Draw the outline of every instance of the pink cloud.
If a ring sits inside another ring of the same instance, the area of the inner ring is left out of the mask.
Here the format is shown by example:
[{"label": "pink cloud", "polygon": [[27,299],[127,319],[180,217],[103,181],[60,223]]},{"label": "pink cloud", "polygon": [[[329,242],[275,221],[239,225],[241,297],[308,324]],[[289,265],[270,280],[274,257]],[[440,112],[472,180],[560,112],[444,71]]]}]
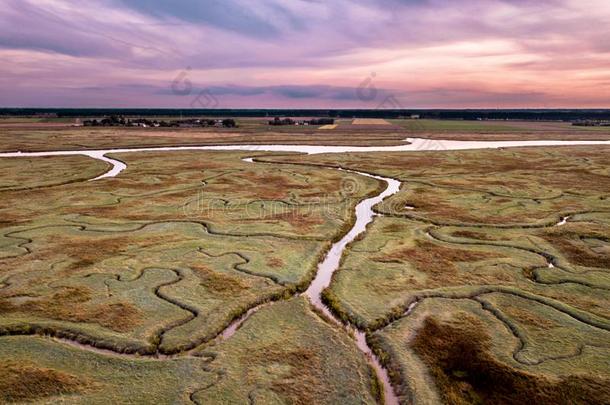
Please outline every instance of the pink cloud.
[{"label": "pink cloud", "polygon": [[525,0],[426,0],[408,1],[338,0],[331,2],[264,0],[255,4],[241,0],[228,0],[224,2],[101,0],[82,3],[71,0],[7,0],[0,12],[1,106],[30,106],[187,107],[193,101],[171,92],[171,82],[184,70],[195,91],[208,89],[223,107],[350,107],[375,108],[351,91],[374,72],[374,85],[395,97],[406,108],[511,107],[610,107],[610,2],[594,0],[586,7],[574,0],[529,1]]}]

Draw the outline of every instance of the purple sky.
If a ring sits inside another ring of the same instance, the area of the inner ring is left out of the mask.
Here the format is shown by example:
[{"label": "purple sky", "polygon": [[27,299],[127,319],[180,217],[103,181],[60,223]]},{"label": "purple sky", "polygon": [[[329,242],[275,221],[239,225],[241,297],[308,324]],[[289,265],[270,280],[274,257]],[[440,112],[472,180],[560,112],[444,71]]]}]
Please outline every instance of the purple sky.
[{"label": "purple sky", "polygon": [[606,0],[356,0],[209,0],[205,1],[137,0],[3,0],[0,10],[0,107],[129,107],[346,108],[387,108],[610,107],[610,1]]}]

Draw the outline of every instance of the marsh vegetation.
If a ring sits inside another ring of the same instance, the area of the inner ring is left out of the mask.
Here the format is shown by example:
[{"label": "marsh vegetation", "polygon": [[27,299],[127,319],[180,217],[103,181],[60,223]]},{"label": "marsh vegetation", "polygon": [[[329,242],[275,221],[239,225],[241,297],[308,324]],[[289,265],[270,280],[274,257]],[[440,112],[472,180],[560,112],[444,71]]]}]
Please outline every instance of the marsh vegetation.
[{"label": "marsh vegetation", "polygon": [[[136,396],[144,401],[214,403],[223,401],[265,403],[373,403],[382,401],[383,386],[349,333],[315,309],[300,294],[309,286],[327,250],[353,227],[355,205],[385,189],[381,181],[336,168],[343,168],[400,179],[401,190],[374,207],[379,215],[349,247],[323,296],[333,315],[367,332],[367,340],[388,370],[401,403],[509,403],[532,397],[539,403],[596,403],[608,400],[610,321],[608,308],[610,233],[608,148],[586,146],[443,152],[362,153],[307,155],[281,153],[192,151],[116,153],[110,156],[128,164],[116,178],[88,181],[108,169],[106,163],[80,156],[2,159],[0,263],[0,357],[7,366],[3,401],[53,401],[59,397],[75,402],[128,401]],[[221,332],[252,308],[256,308],[226,340]]]},{"label": "marsh vegetation", "polygon": [[404,403],[512,403],[535,397],[536,403],[602,403],[608,401],[610,321],[608,280],[609,222],[607,148],[574,147],[566,148],[529,148],[492,151],[424,152],[416,154],[382,154],[317,155],[298,159],[304,163],[339,166],[389,176],[403,181],[402,190],[376,207],[379,216],[364,236],[351,245],[325,296],[326,301],[343,319],[369,331],[369,341],[386,364]]}]

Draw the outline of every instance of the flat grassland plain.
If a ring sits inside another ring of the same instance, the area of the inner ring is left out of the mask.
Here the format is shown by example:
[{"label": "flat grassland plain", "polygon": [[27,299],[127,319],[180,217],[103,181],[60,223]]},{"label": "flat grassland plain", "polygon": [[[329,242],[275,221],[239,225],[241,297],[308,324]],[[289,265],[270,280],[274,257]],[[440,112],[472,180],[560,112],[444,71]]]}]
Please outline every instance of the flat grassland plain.
[{"label": "flat grassland plain", "polygon": [[[109,156],[127,163],[127,169],[114,178],[88,181],[109,170],[106,163],[83,156],[0,158],[0,402],[79,403],[347,403],[382,403],[380,381],[350,334],[313,308],[301,293],[310,285],[322,256],[353,226],[355,206],[366,197],[378,194],[386,184],[336,167],[394,178],[402,182],[401,190],[374,208],[378,215],[363,234],[348,247],[323,299],[335,315],[367,332],[367,340],[387,369],[400,403],[513,403],[531,399],[537,403],[608,403],[610,399],[610,170],[607,145],[488,150],[307,155],[285,153],[201,151],[116,153]],[[456,139],[609,139],[610,134],[539,123],[472,124],[422,121],[391,122],[391,130],[351,131],[344,125],[320,133],[267,132],[247,120],[239,132],[157,131],[12,126],[0,129],[0,151],[224,143],[397,144],[409,135]],[[393,128],[411,125],[427,126],[418,133]],[[240,324],[231,323],[253,308],[259,308]]]},{"label": "flat grassland plain", "polygon": [[336,119],[336,128],[323,130],[314,126],[267,126],[268,119],[239,119],[239,127],[230,129],[208,128],[186,129],[150,128],[76,127],[65,118],[43,120],[26,118],[12,119],[0,118],[0,151],[30,151],[96,149],[140,147],[239,144],[278,144],[341,145],[364,146],[401,145],[407,137],[456,140],[520,140],[524,139],[549,140],[599,140],[610,139],[610,127],[574,127],[570,123],[550,122],[501,121],[391,120],[387,121],[392,125],[354,125],[351,119]]}]

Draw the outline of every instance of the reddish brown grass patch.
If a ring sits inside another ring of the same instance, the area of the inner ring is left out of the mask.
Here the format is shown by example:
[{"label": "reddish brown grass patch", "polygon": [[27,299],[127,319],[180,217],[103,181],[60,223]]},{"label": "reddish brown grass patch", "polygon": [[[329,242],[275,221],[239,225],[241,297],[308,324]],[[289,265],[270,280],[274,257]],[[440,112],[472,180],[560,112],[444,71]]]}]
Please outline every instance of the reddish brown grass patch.
[{"label": "reddish brown grass patch", "polygon": [[103,303],[94,305],[88,302],[91,298],[90,290],[80,287],[64,287],[50,296],[30,300],[18,305],[11,303],[8,298],[0,298],[0,313],[21,312],[63,321],[96,323],[104,327],[120,332],[126,332],[131,330],[142,322],[141,312],[130,303],[122,302]]},{"label": "reddish brown grass patch", "polygon": [[449,195],[445,198],[439,197],[436,190],[432,188],[420,188],[413,190],[409,197],[410,204],[417,207],[418,211],[426,213],[427,216],[442,220],[465,223],[478,223],[480,222],[494,224],[502,224],[518,222],[524,219],[520,216],[516,215],[510,216],[502,216],[498,215],[492,216],[477,216],[473,214],[478,210],[466,206],[452,205],[451,200],[457,196],[454,194]]},{"label": "reddish brown grass patch", "polygon": [[276,268],[280,268],[284,266],[285,265],[284,261],[280,258],[274,257],[272,257],[267,259],[267,264],[269,267]]},{"label": "reddish brown grass patch", "polygon": [[[597,253],[589,248],[586,243],[582,241],[580,232],[563,229],[552,229],[544,232],[541,236],[550,243],[557,249],[564,254],[569,261],[574,264],[587,267],[610,268],[610,256],[603,254]],[[595,233],[586,237],[597,238],[604,240],[608,238],[607,234],[599,233]]]},{"label": "reddish brown grass patch", "polygon": [[452,404],[469,404],[478,403],[501,404],[529,403],[550,405],[561,404],[579,404],[606,403],[610,395],[610,381],[596,376],[571,376],[560,379],[552,379],[543,375],[534,375],[500,362],[493,357],[490,352],[491,339],[483,330],[484,324],[472,315],[464,313],[450,323],[442,323],[431,317],[427,318],[410,345],[429,368],[430,372],[445,403]]},{"label": "reddish brown grass patch", "polygon": [[288,212],[283,212],[269,217],[269,219],[274,220],[284,221],[289,223],[293,227],[304,232],[311,230],[314,226],[319,225],[323,225],[324,221],[323,219],[310,213]]},{"label": "reddish brown grass patch", "polygon": [[[307,348],[300,348],[289,351],[283,351],[279,348],[270,346],[259,349],[244,358],[244,363],[253,363],[263,366],[270,366],[274,364],[288,365],[290,368],[284,375],[272,382],[272,385],[268,388],[289,400],[287,401],[292,404],[307,405],[321,402],[329,394],[324,392],[327,385],[324,380],[324,375],[322,369],[322,362],[317,352]],[[251,383],[256,383],[256,381],[251,381]]]},{"label": "reddish brown grass patch", "polygon": [[178,236],[156,236],[133,233],[116,236],[112,235],[108,236],[104,235],[97,236],[84,234],[75,236],[63,235],[54,235],[52,239],[47,241],[42,249],[34,252],[45,258],[51,257],[58,252],[65,252],[75,261],[66,269],[67,273],[77,270],[92,266],[105,260],[110,259],[127,252],[136,252],[141,249],[155,248],[161,244],[167,244],[185,241],[186,240]]},{"label": "reddish brown grass patch", "polygon": [[[444,286],[456,284],[462,284],[467,281],[474,281],[486,283],[496,278],[490,275],[486,280],[483,275],[477,274],[459,274],[456,263],[465,262],[475,262],[486,259],[504,257],[499,254],[487,252],[450,248],[427,241],[418,241],[416,247],[403,248],[371,259],[378,262],[405,262],[413,264],[418,270],[424,273],[429,277],[426,283],[426,287],[440,286]],[[414,287],[418,283],[414,283]]]},{"label": "reddish brown grass patch", "polygon": [[52,369],[39,367],[34,364],[22,361],[18,362],[11,360],[4,360],[0,369],[0,402],[30,402],[57,395],[77,394],[95,388],[95,384],[82,378]]},{"label": "reddish brown grass patch", "polygon": [[385,225],[382,229],[383,232],[387,232],[390,233],[406,231],[408,228],[406,225],[398,223],[390,223],[392,224]]},{"label": "reddish brown grass patch", "polygon": [[547,318],[545,318],[534,313],[518,307],[512,306],[507,306],[504,310],[506,314],[518,321],[530,327],[544,329],[549,329],[561,326],[559,324]]},{"label": "reddish brown grass patch", "polygon": [[243,282],[238,276],[234,276],[217,272],[201,265],[190,266],[202,281],[201,285],[212,292],[221,295],[234,295],[242,292],[248,288],[248,285]]},{"label": "reddish brown grass patch", "polygon": [[484,233],[472,231],[464,230],[459,230],[452,233],[452,236],[460,238],[474,239],[481,240],[489,241],[494,239],[488,235]]}]

